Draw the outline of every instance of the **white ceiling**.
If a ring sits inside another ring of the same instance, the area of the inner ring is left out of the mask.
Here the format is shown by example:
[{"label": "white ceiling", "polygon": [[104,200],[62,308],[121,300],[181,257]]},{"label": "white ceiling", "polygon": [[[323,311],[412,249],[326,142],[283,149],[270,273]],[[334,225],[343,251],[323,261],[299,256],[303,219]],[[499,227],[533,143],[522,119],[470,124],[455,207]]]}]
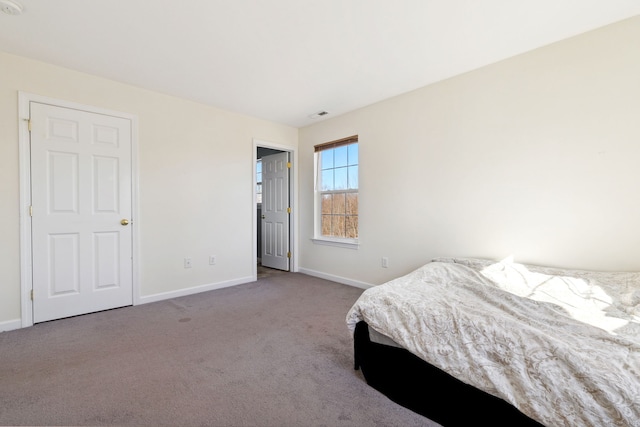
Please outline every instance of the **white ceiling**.
[{"label": "white ceiling", "polygon": [[13,0],[21,3],[25,9],[19,17],[0,13],[0,50],[249,115],[297,127],[305,126],[321,119],[310,119],[309,115],[324,109],[332,117],[473,69],[624,19],[640,14],[640,0],[14,0]]}]

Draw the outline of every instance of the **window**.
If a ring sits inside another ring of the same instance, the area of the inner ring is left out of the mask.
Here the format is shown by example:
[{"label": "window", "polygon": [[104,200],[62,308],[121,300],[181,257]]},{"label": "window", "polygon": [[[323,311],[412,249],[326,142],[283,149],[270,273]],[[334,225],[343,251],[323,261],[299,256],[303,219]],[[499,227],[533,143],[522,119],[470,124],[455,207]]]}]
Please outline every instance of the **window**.
[{"label": "window", "polygon": [[261,205],[262,201],[262,160],[258,158],[256,165],[256,203]]},{"label": "window", "polygon": [[358,226],[358,189],[359,185],[358,178],[358,136],[347,138],[315,146],[316,158],[316,239],[327,240],[341,240],[356,243],[359,235]]}]

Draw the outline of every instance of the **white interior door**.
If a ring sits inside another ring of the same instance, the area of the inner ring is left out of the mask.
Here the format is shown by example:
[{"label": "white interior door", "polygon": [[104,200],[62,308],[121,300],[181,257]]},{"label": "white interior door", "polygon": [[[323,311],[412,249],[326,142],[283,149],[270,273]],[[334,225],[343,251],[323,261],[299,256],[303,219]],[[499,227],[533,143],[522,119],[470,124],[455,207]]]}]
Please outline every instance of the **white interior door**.
[{"label": "white interior door", "polygon": [[263,157],[262,158],[262,249],[261,262],[263,266],[288,271],[290,258],[289,245],[289,221],[290,211],[289,196],[289,166],[288,151]]},{"label": "white interior door", "polygon": [[131,123],[129,119],[39,103],[30,102],[31,143],[33,307],[34,323],[129,305],[133,304],[132,275],[132,227],[131,222],[132,202],[131,154]]}]

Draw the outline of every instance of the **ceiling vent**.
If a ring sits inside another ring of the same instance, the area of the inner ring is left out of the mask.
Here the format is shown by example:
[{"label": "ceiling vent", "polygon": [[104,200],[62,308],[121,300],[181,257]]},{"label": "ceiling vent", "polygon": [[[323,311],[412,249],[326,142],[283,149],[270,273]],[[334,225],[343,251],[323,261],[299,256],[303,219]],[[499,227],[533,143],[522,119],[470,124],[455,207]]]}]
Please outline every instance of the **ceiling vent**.
[{"label": "ceiling vent", "polygon": [[314,119],[325,116],[329,114],[328,112],[323,110],[310,115],[309,117],[313,119]]},{"label": "ceiling vent", "polygon": [[0,10],[4,13],[8,15],[20,15],[23,11],[23,6],[16,1],[12,0],[0,0]]}]

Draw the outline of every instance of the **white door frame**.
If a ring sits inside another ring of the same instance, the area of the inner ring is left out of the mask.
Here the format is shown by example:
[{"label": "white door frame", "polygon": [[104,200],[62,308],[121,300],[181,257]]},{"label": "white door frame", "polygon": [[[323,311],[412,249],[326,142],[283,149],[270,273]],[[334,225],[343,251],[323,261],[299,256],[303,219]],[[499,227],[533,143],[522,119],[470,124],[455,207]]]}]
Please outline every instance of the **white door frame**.
[{"label": "white door frame", "polygon": [[35,102],[123,118],[131,121],[131,134],[132,210],[132,220],[136,225],[132,231],[132,275],[133,305],[140,304],[139,279],[139,236],[140,230],[138,202],[138,120],[136,115],[56,99],[19,91],[18,93],[19,141],[20,205],[19,213],[20,223],[20,250],[21,302],[21,328],[33,326],[33,307],[31,297],[31,291],[33,286],[32,267],[32,251],[31,218],[30,214],[31,196],[30,136],[28,128],[28,122],[30,115],[30,102]]},{"label": "white door frame", "polygon": [[290,262],[290,272],[299,272],[298,257],[298,202],[294,191],[297,186],[297,171],[298,155],[296,149],[292,147],[253,138],[252,163],[252,208],[252,273],[253,281],[257,280],[257,220],[256,197],[256,160],[257,148],[260,147],[289,152],[290,159],[292,166],[290,170],[289,189],[289,201],[292,208],[292,213],[290,217],[290,222],[289,249],[292,255]]}]

